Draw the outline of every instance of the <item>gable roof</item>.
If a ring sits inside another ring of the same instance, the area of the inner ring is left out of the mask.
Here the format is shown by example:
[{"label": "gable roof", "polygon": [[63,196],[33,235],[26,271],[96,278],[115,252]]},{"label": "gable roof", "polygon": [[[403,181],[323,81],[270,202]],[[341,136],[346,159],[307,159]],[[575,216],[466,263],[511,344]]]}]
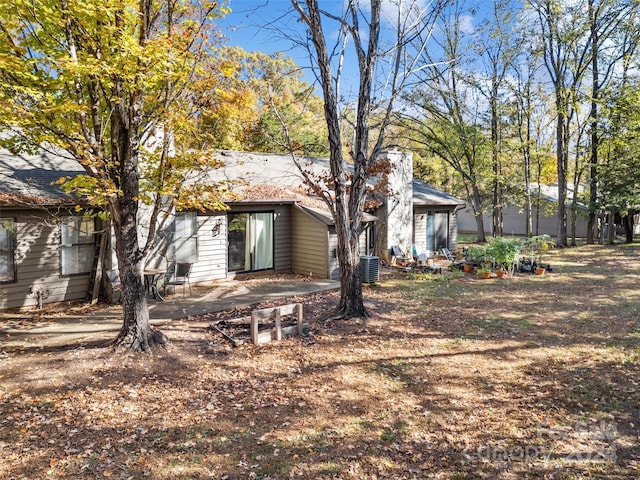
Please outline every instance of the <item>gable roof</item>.
[{"label": "gable roof", "polygon": [[63,176],[75,176],[85,172],[81,165],[75,160],[42,148],[38,152],[14,154],[4,148],[0,148],[0,204],[26,204],[31,203],[45,205],[67,203],[78,203],[78,198],[64,192],[56,182]]},{"label": "gable roof", "polygon": [[[212,177],[216,179],[241,179],[247,182],[246,187],[242,189],[243,199],[265,200],[264,194],[269,191],[274,199],[291,198],[297,196],[303,204],[320,209],[326,209],[323,202],[318,199],[314,202],[303,182],[302,175],[290,155],[226,151],[221,151],[220,154],[225,164],[220,170],[211,172]],[[414,177],[413,182],[413,205],[450,207],[465,206],[465,202]],[[303,166],[317,175],[325,174],[330,171],[329,159],[324,157],[302,157],[300,160]]]},{"label": "gable roof", "polygon": [[414,205],[427,206],[457,206],[464,207],[467,203],[455,197],[424,182],[417,179],[413,179],[413,201]]},{"label": "gable roof", "polygon": [[[530,185],[530,191],[532,195],[540,195],[542,199],[552,203],[558,203],[559,196],[558,195],[558,184],[555,183],[551,184],[544,184],[533,182]],[[571,184],[567,184],[567,194],[566,201],[568,205],[573,205],[573,200],[574,186]],[[578,201],[575,206],[579,208],[585,209],[588,207],[582,202]],[[584,194],[584,186],[580,185],[578,188],[578,194]]]},{"label": "gable roof", "polygon": [[[290,155],[253,152],[219,151],[224,166],[209,172],[208,176],[211,181],[232,180],[242,180],[244,185],[233,189],[239,191],[241,197],[228,203],[280,201],[297,202],[321,216],[328,222],[326,206],[322,200],[312,195],[304,184],[301,174]],[[85,172],[79,162],[60,153],[44,150],[31,154],[14,154],[0,147],[0,203],[5,205],[31,203],[45,204],[78,203],[78,198],[64,192],[56,183],[61,177],[68,176],[72,177]],[[456,206],[466,203],[419,180],[413,179],[413,200],[415,205]],[[318,175],[326,174],[330,170],[329,159],[322,157],[304,157],[300,159],[303,166]]]}]

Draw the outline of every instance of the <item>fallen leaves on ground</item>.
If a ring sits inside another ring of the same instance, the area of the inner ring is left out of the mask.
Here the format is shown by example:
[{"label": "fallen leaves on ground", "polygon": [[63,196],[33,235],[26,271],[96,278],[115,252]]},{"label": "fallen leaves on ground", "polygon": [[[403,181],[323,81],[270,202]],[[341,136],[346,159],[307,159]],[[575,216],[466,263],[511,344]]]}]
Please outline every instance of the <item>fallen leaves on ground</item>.
[{"label": "fallen leaves on ground", "polygon": [[548,256],[555,273],[539,277],[528,275],[486,281],[462,272],[437,275],[387,270],[381,282],[364,286],[371,319],[327,320],[339,300],[336,292],[284,300],[280,303],[303,302],[311,333],[305,339],[296,337],[258,347],[248,344],[235,348],[222,335],[208,327],[211,322],[247,315],[248,311],[236,311],[175,321],[161,329],[173,340],[168,348],[151,354],[119,356],[97,345],[5,351],[0,361],[0,477],[20,479],[70,478],[153,479],[382,479],[638,478],[638,435],[640,395],[639,246],[591,247],[555,251]]}]

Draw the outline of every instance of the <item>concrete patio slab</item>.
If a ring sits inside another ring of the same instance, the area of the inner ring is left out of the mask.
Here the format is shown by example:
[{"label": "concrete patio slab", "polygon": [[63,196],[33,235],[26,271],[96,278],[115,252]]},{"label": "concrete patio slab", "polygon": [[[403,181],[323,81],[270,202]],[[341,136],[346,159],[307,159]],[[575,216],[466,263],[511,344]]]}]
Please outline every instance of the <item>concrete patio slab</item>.
[{"label": "concrete patio slab", "polygon": [[[322,279],[270,279],[246,282],[233,280],[228,282],[221,282],[209,287],[194,286],[191,294],[183,298],[181,288],[163,301],[149,299],[149,310],[152,324],[158,326],[191,317],[256,305],[262,302],[338,289],[339,282]],[[121,316],[121,307],[116,305],[90,309],[86,313],[76,314],[57,313],[51,316],[35,310],[6,313],[0,313],[0,350],[27,348],[35,349],[100,341],[112,338],[122,325]]]}]

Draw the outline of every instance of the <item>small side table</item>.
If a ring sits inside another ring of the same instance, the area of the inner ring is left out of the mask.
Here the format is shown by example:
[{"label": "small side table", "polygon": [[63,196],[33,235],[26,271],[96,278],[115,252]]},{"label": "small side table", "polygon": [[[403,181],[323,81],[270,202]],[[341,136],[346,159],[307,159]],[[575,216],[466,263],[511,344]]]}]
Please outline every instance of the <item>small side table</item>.
[{"label": "small side table", "polygon": [[166,270],[160,269],[146,269],[143,271],[145,287],[148,293],[152,295],[154,299],[164,301],[164,299],[160,293],[158,287],[158,281],[161,276],[166,273]]}]

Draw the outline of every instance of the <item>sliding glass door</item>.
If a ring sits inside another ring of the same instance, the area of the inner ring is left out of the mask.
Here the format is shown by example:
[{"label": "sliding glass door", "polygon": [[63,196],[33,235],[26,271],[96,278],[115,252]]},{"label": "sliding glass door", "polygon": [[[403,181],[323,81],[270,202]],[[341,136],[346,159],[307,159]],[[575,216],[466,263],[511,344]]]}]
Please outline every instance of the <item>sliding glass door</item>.
[{"label": "sliding glass door", "polygon": [[237,213],[228,215],[228,272],[263,270],[273,268],[273,212]]},{"label": "sliding glass door", "polygon": [[442,248],[448,248],[448,212],[428,212],[427,217],[427,249],[434,251],[438,251]]}]

